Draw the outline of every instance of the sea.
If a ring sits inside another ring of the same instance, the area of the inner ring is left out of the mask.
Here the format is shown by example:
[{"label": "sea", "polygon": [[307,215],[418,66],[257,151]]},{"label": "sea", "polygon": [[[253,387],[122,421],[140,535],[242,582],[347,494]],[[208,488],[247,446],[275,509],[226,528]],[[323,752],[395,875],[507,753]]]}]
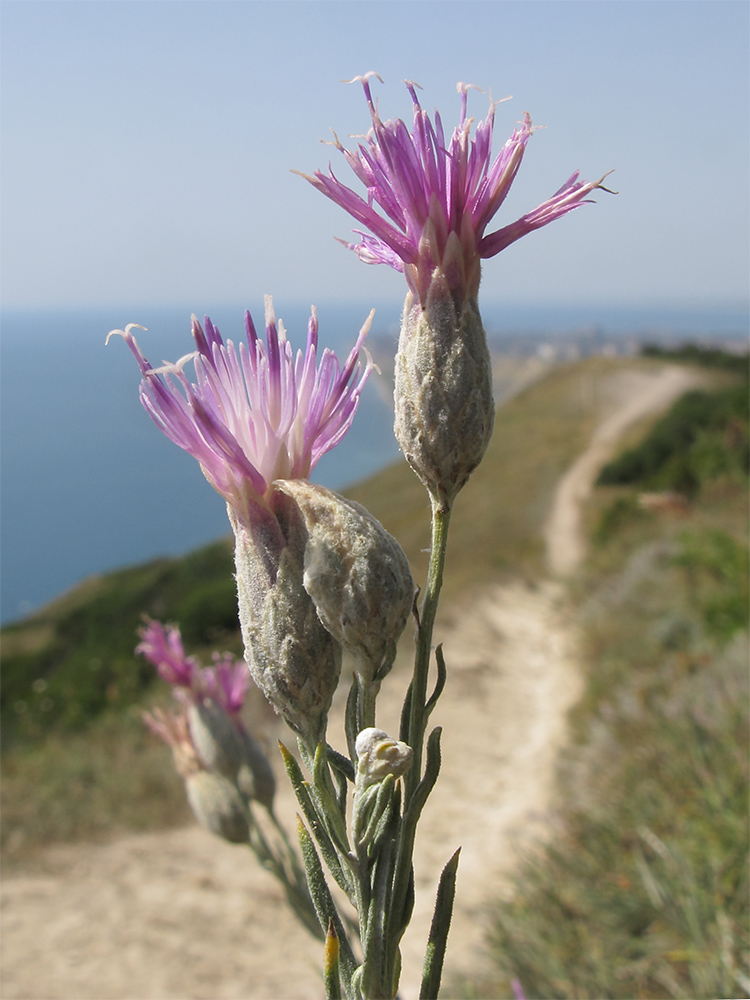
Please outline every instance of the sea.
[{"label": "sea", "polygon": [[[3,310],[0,314],[0,621],[7,623],[28,614],[89,576],[161,556],[179,555],[228,533],[225,503],[205,481],[196,461],[163,436],[145,413],[138,399],[139,371],[122,338],[113,338],[105,349],[106,332],[135,321],[149,329],[136,335],[151,363],[178,359],[191,350],[190,310],[182,306],[128,306],[46,310]],[[534,307],[523,305],[483,308],[486,330],[553,335],[595,327],[616,338],[654,330],[684,336],[746,336],[748,312],[746,306],[694,309],[582,306]],[[358,481],[399,458],[392,431],[392,407],[383,377],[373,374],[364,392],[351,430],[342,443],[320,461],[311,478],[336,490]],[[352,345],[371,305],[335,302],[319,304],[320,344],[345,355]],[[371,336],[380,351],[395,350],[401,303],[395,302],[378,306]],[[309,308],[300,304],[279,311],[294,347],[304,345]],[[241,339],[243,308],[225,305],[210,313],[226,339]],[[262,314],[255,314],[256,326],[262,331]]]}]

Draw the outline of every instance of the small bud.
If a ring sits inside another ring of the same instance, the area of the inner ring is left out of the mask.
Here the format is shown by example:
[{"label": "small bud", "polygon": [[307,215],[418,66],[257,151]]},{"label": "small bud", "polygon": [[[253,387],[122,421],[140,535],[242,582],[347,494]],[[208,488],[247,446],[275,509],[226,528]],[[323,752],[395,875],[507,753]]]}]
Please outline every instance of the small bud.
[{"label": "small bud", "polygon": [[246,659],[254,680],[276,710],[313,750],[324,739],[328,712],[340,673],[341,649],[319,620],[313,603],[303,585],[304,551],[307,537],[304,524],[293,501],[276,491],[272,498],[275,516],[270,525],[264,520],[247,524],[238,520],[228,508],[235,537],[235,561],[240,621]]},{"label": "small bud", "polygon": [[481,460],[490,440],[494,419],[491,361],[477,304],[474,298],[456,299],[451,293],[445,276],[438,268],[433,275],[424,306],[409,292],[405,300],[395,372],[395,433],[400,447],[409,463],[437,502],[449,506]]},{"label": "small bud", "polygon": [[304,587],[314,602],[319,619],[339,644],[354,658],[356,672],[366,686],[382,679],[392,666],[397,643],[404,629],[413,605],[414,587],[407,559],[400,545],[364,507],[320,486],[301,480],[278,482],[277,486],[296,501],[304,519],[308,535],[304,556]]},{"label": "small bud", "polygon": [[352,808],[352,836],[358,851],[365,850],[371,858],[378,852],[387,833],[397,797],[395,781],[411,767],[413,750],[407,744],[392,739],[384,731],[374,728],[365,728],[359,734],[354,745],[358,759]]},{"label": "small bud", "polygon": [[204,698],[198,702],[190,704],[187,709],[187,718],[192,743],[206,769],[217,772],[236,785],[246,799],[258,801],[269,809],[272,804],[275,792],[275,781],[271,767],[262,749],[255,739],[247,732],[239,719],[234,719],[212,699]]},{"label": "small bud", "polygon": [[355,745],[358,761],[356,779],[357,786],[364,788],[381,781],[388,775],[398,778],[408,771],[412,763],[413,749],[405,743],[395,740],[383,731],[375,728],[366,728],[358,734]]},{"label": "small bud", "polygon": [[219,774],[203,770],[187,775],[185,782],[188,801],[197,821],[205,828],[216,835],[232,843],[246,843],[249,838],[249,830],[245,808],[239,793],[233,784]]},{"label": "small bud", "polygon": [[191,741],[206,769],[217,772],[233,781],[243,760],[243,750],[241,741],[237,730],[228,714],[215,702],[207,697],[188,705],[186,712]]}]

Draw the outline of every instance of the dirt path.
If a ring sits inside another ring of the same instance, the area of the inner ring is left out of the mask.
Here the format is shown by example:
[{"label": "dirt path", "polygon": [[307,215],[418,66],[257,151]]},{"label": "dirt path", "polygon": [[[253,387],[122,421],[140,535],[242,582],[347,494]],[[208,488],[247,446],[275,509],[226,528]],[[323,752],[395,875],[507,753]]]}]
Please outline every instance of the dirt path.
[{"label": "dirt path", "polygon": [[588,448],[571,467],[559,483],[552,511],[544,530],[549,569],[556,576],[567,576],[576,569],[584,555],[585,545],[581,522],[581,505],[589,494],[600,469],[614,454],[617,443],[627,429],[637,421],[651,414],[662,410],[697,382],[695,371],[683,367],[669,366],[656,372],[638,371],[624,372],[609,384],[610,404],[613,408],[598,427]]},{"label": "dirt path", "polygon": [[[126,837],[104,846],[62,846],[46,852],[36,873],[4,879],[2,890],[2,999],[13,1000],[311,1000],[322,997],[319,945],[295,924],[274,881],[243,848],[225,844],[195,826],[181,830]],[[547,582],[534,589],[519,582],[488,587],[458,617],[443,622],[435,638],[444,644],[450,680],[432,721],[444,727],[444,767],[420,827],[416,882],[417,906],[404,948],[403,999],[417,997],[422,957],[438,873],[457,846],[462,845],[456,906],[447,961],[447,974],[477,972],[484,925],[483,910],[496,901],[516,855],[516,844],[544,831],[545,814],[553,799],[555,760],[566,739],[566,714],[580,693],[575,628],[565,615],[562,584]],[[686,386],[682,370],[669,369],[659,376],[626,373],[610,395],[609,410],[588,450],[561,482],[548,535],[554,573],[568,573],[582,553],[577,511],[599,465],[620,433],[634,420],[666,402]],[[379,705],[379,724],[394,733],[408,671],[396,668],[386,684]],[[279,808],[291,824],[295,809],[291,793],[281,788]],[[337,719],[332,718],[332,732],[340,731]]]}]

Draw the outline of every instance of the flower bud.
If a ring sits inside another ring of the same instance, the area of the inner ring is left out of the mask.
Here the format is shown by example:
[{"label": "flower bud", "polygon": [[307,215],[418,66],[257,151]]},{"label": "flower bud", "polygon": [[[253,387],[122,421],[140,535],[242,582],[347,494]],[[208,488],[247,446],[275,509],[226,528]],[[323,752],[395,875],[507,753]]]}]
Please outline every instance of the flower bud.
[{"label": "flower bud", "polygon": [[215,701],[205,698],[187,705],[186,713],[189,731],[192,743],[205,768],[219,773],[230,780],[234,780],[243,758],[242,744],[237,730],[228,714]]},{"label": "flower bud", "polygon": [[376,856],[388,834],[394,807],[398,800],[395,782],[411,767],[413,751],[407,744],[392,739],[384,731],[374,728],[365,728],[359,734],[354,745],[358,761],[356,770],[351,822],[353,840],[359,853],[365,849],[369,858]]},{"label": "flower bud", "polygon": [[235,537],[235,561],[240,623],[247,662],[254,680],[276,710],[313,750],[324,737],[328,712],[340,673],[341,649],[319,620],[313,603],[303,585],[304,552],[307,536],[304,524],[295,503],[277,491],[272,498],[274,513],[271,524],[266,520],[248,523],[240,521],[228,508]]},{"label": "flower bud", "polygon": [[262,749],[255,739],[247,732],[239,719],[233,719],[221,706],[211,699],[205,698],[190,704],[187,709],[188,726],[193,746],[207,769],[218,773],[236,785],[245,798],[257,801],[268,808],[272,805],[275,792],[275,781],[271,767]]},{"label": "flower bud", "polygon": [[395,740],[383,731],[375,728],[366,728],[358,734],[355,744],[355,748],[358,760],[356,778],[357,788],[365,788],[381,781],[388,775],[398,778],[408,771],[412,763],[413,749],[405,743]]},{"label": "flower bud", "polygon": [[304,519],[308,534],[304,557],[304,586],[314,603],[319,619],[334,638],[354,658],[356,671],[364,685],[380,681],[391,668],[398,640],[402,633],[413,605],[414,587],[407,559],[400,545],[364,507],[316,484],[301,480],[278,482],[277,487],[295,500]]},{"label": "flower bud", "polygon": [[449,506],[481,460],[490,440],[494,419],[491,362],[479,311],[475,298],[456,299],[451,293],[445,276],[439,268],[433,275],[423,307],[410,291],[405,300],[399,346],[395,367],[395,433],[400,447],[409,463],[437,502]]},{"label": "flower bud", "polygon": [[219,774],[204,770],[199,770],[186,777],[185,782],[188,801],[197,821],[205,828],[216,835],[232,843],[246,843],[249,838],[249,830],[245,808],[239,793],[233,784]]}]

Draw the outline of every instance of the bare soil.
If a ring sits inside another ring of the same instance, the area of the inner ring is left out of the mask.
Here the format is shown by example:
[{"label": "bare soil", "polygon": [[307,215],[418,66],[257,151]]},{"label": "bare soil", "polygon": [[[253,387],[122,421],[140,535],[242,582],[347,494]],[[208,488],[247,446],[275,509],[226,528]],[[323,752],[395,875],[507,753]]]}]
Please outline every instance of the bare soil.
[{"label": "bare soil", "polygon": [[581,522],[582,505],[588,495],[601,468],[613,457],[622,435],[636,422],[665,408],[697,382],[695,370],[683,367],[669,366],[653,372],[639,371],[621,372],[614,384],[610,381],[608,395],[611,408],[597,428],[587,449],[576,461],[559,482],[552,512],[545,527],[545,538],[549,568],[554,575],[565,576],[573,573],[585,554],[585,543]]},{"label": "bare soil", "polygon": [[[684,369],[666,368],[660,373],[624,373],[589,447],[560,483],[546,536],[553,579],[534,587],[519,581],[492,584],[442,621],[436,639],[444,644],[450,679],[432,721],[444,727],[443,770],[420,826],[416,880],[416,912],[405,943],[401,997],[407,1000],[417,997],[422,958],[438,874],[457,846],[462,847],[455,912],[445,973],[459,975],[481,972],[484,916],[498,902],[521,847],[544,835],[554,797],[556,760],[566,741],[566,717],[581,692],[575,625],[567,613],[561,577],[573,571],[583,555],[579,509],[599,468],[631,422],[667,405],[692,379]],[[259,867],[246,847],[227,845],[196,826],[183,829],[124,837],[106,845],[60,845],[46,852],[33,871],[4,878],[2,889],[2,998],[9,1000],[314,1000],[321,997],[321,947],[294,921],[273,878]],[[384,686],[379,705],[379,725],[395,732],[408,671],[400,663]],[[280,780],[279,811],[293,830],[294,799]],[[339,732],[340,705],[333,707],[332,732]]]}]

